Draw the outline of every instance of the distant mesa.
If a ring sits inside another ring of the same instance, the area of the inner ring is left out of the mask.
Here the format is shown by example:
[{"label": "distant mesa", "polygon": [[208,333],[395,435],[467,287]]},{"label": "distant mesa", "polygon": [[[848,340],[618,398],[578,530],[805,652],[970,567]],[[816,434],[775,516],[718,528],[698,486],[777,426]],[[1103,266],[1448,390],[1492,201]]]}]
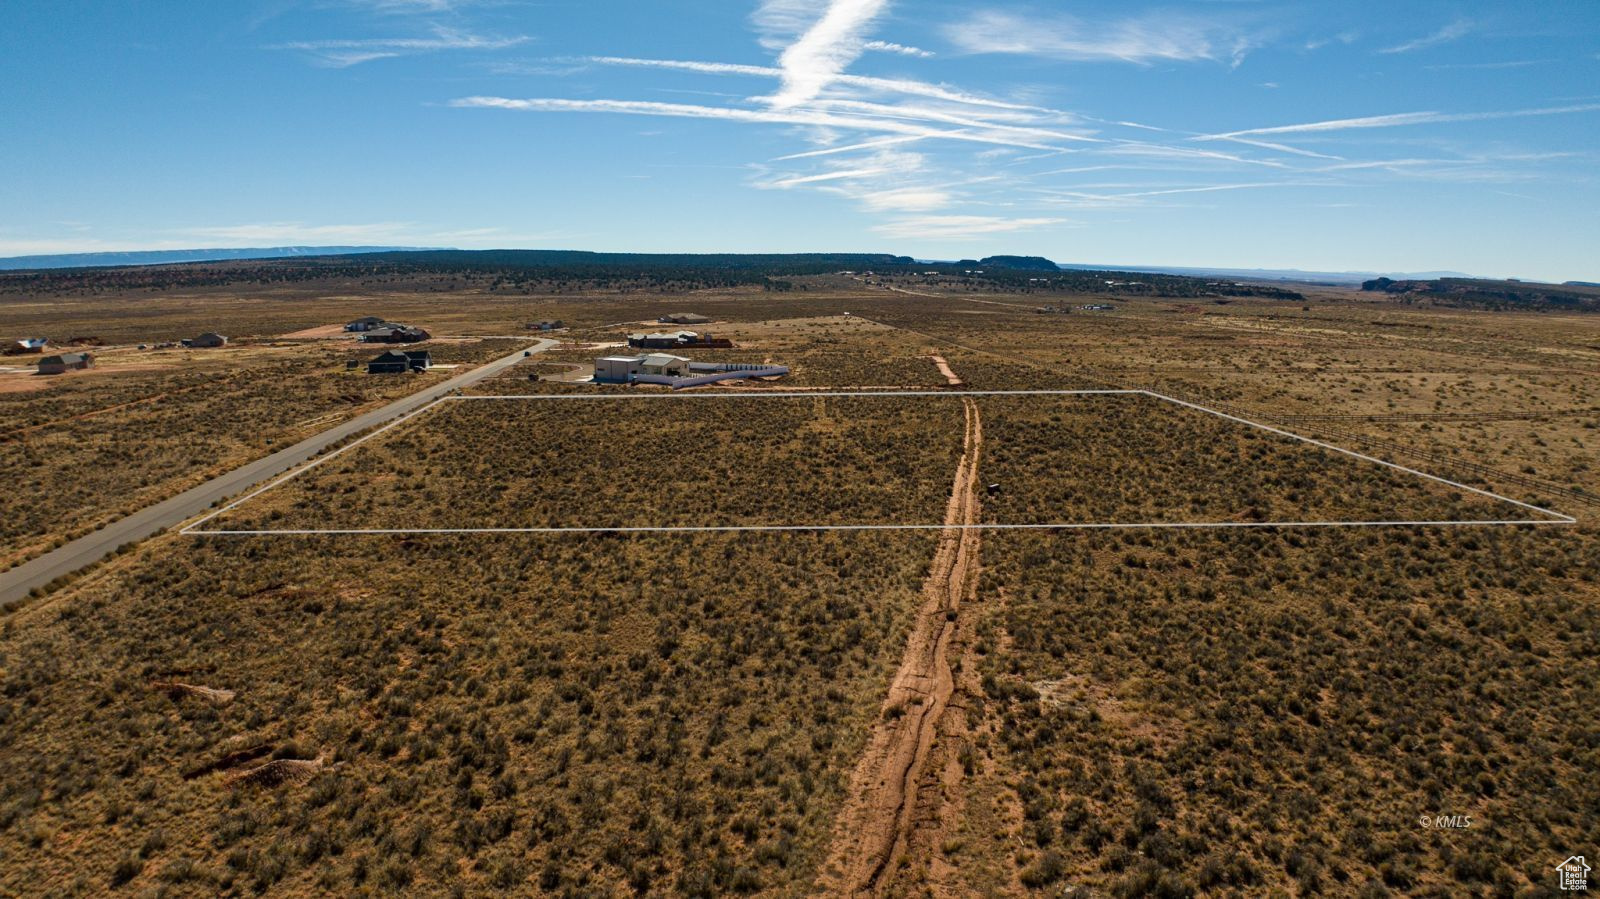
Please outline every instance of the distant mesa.
[{"label": "distant mesa", "polygon": [[992,268],[1001,268],[1015,270],[1059,272],[1061,268],[1058,264],[1046,258],[1037,256],[1021,256],[999,255],[985,258],[974,264]]},{"label": "distant mesa", "polygon": [[1406,302],[1424,300],[1440,305],[1498,309],[1515,309],[1600,312],[1600,288],[1571,282],[1562,285],[1544,284],[1511,279],[1501,280],[1458,278],[1443,278],[1428,280],[1378,278],[1362,282],[1362,291],[1384,293],[1400,297]]}]

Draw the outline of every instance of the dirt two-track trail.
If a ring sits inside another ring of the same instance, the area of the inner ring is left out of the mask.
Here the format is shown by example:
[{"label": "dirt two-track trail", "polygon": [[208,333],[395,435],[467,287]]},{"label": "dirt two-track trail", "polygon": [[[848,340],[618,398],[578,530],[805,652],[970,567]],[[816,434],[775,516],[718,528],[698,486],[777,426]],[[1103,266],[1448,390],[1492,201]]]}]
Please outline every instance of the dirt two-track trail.
[{"label": "dirt two-track trail", "polygon": [[950,654],[961,604],[976,594],[981,529],[957,527],[979,523],[978,466],[982,443],[982,423],[976,402],[966,398],[964,452],[958,464],[942,530],[923,592],[923,600],[899,669],[893,679],[879,719],[851,778],[849,792],[836,822],[829,856],[817,888],[822,895],[892,895],[903,875],[932,863],[927,839],[918,839],[918,828],[932,817],[937,830],[938,802],[944,791],[937,782],[929,790],[924,777],[936,780],[942,773],[929,766],[957,685]]}]

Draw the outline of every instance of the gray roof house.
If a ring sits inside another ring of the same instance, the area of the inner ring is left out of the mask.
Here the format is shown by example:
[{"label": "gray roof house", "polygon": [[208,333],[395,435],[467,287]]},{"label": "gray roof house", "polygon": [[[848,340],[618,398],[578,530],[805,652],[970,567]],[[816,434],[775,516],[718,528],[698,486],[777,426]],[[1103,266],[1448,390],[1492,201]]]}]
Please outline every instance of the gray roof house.
[{"label": "gray roof house", "polygon": [[422,372],[427,371],[431,366],[431,353],[425,350],[410,351],[390,350],[379,355],[368,363],[368,374],[402,374],[413,371]]}]

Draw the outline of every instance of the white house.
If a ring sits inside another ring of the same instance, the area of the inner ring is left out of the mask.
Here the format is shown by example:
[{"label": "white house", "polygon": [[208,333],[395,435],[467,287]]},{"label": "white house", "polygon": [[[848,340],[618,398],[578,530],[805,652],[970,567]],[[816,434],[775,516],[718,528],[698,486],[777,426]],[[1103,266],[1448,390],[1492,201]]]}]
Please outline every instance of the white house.
[{"label": "white house", "polygon": [[636,374],[653,375],[671,377],[686,377],[690,375],[690,359],[662,353],[634,356],[612,356],[597,358],[594,364],[595,371],[593,380],[597,383],[629,383]]}]

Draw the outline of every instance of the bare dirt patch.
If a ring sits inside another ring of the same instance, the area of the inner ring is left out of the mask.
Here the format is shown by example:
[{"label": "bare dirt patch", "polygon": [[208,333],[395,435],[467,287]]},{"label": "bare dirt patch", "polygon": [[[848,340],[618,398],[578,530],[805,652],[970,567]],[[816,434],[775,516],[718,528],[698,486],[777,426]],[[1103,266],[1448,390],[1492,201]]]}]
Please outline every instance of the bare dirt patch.
[{"label": "bare dirt patch", "polygon": [[964,386],[964,382],[956,375],[944,357],[937,355],[931,355],[931,359],[944,377],[945,377],[949,386],[954,387]]},{"label": "bare dirt patch", "polygon": [[0,393],[22,393],[43,390],[50,386],[50,379],[30,374],[0,377]]},{"label": "bare dirt patch", "polygon": [[286,339],[325,339],[340,338],[345,335],[344,326],[339,324],[331,324],[306,329],[282,335]]}]

